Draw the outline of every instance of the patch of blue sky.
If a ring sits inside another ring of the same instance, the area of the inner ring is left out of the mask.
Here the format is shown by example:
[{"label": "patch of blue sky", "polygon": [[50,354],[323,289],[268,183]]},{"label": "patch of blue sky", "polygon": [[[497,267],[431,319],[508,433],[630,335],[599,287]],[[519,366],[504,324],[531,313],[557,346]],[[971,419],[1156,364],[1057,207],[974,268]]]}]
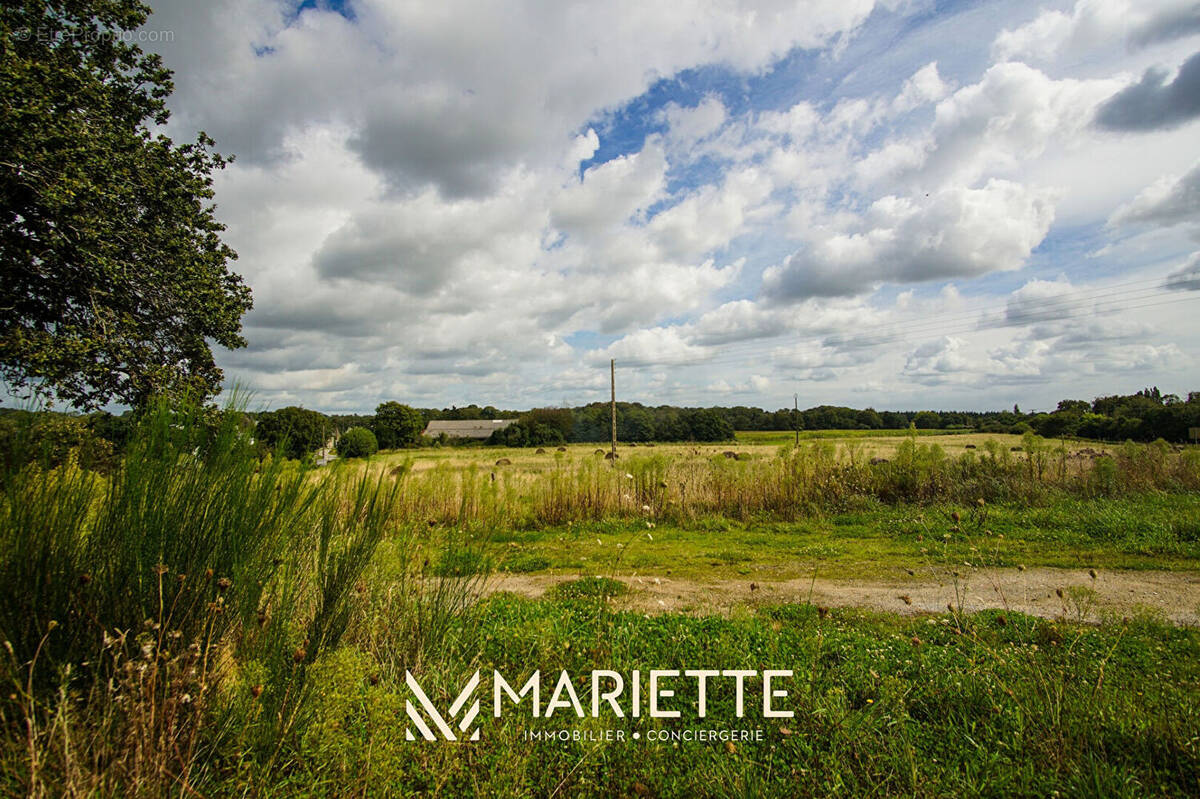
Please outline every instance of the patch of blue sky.
[{"label": "patch of blue sky", "polygon": [[666,191],[672,195],[687,192],[701,186],[720,183],[723,176],[726,163],[710,155],[705,154],[695,160],[671,165],[667,175]]},{"label": "patch of blue sky", "polygon": [[301,0],[295,7],[291,20],[297,18],[306,11],[313,10],[327,11],[339,14],[349,20],[354,20],[356,16],[352,0]]},{"label": "patch of blue sky", "polygon": [[[659,79],[647,91],[618,108],[605,111],[581,127],[581,132],[595,127],[601,142],[591,158],[579,164],[580,175],[589,167],[642,150],[647,137],[667,130],[663,112],[671,103],[691,109],[711,95],[720,99],[730,118],[766,111],[785,111],[803,100],[826,112],[842,99],[895,96],[909,76],[931,61],[937,60],[941,74],[959,83],[975,79],[987,63],[990,40],[981,32],[995,30],[990,24],[971,25],[980,41],[964,38],[958,26],[953,36],[947,32],[964,16],[996,17],[998,12],[985,3],[962,1],[894,11],[879,7],[847,42],[831,51],[795,48],[761,73],[747,75],[722,64],[705,65]],[[700,185],[693,168],[702,176],[706,166],[689,167],[672,177],[681,186]],[[864,150],[880,146],[895,130],[878,129],[863,140]]]},{"label": "patch of blue sky", "polygon": [[604,349],[622,336],[605,334],[590,330],[577,330],[563,337],[563,341],[573,348],[579,350]]},{"label": "patch of blue sky", "polygon": [[[1165,247],[1139,248],[1121,248],[1120,252],[1105,252],[1105,245],[1109,244],[1111,234],[1102,221],[1080,226],[1053,229],[1033,253],[1025,268],[1020,271],[1029,281],[1034,279],[1050,281],[1062,276],[1075,286],[1122,277],[1124,282],[1146,280],[1138,271],[1161,268],[1165,253],[1171,251]],[[1182,258],[1189,252],[1186,242],[1181,241],[1177,255]]]},{"label": "patch of blue sky", "polygon": [[715,297],[719,303],[742,299],[752,299],[758,296],[761,290],[763,272],[768,268],[782,263],[798,249],[796,243],[774,236],[763,236],[749,233],[734,240],[722,255],[715,260],[718,265],[730,264],[740,258],[746,259],[737,278],[716,292]]}]

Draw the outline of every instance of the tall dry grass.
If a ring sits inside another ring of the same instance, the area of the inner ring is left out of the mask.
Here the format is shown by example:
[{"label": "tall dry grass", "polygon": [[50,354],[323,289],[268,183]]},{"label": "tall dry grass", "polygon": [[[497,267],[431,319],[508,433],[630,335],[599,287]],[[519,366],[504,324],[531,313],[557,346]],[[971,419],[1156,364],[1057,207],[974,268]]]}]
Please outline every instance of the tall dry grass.
[{"label": "tall dry grass", "polygon": [[615,466],[592,456],[557,457],[553,466],[535,472],[474,466],[459,470],[445,463],[424,472],[400,468],[396,477],[405,486],[397,509],[401,517],[416,523],[474,529],[550,526],[582,521],[638,517],[680,524],[712,514],[740,520],[765,519],[785,521],[853,507],[866,502],[917,503],[996,501],[1043,503],[1058,497],[1096,497],[1155,491],[1188,491],[1200,489],[1200,450],[1177,451],[1165,443],[1124,445],[1111,454],[1079,453],[1029,434],[1017,451],[989,439],[982,447],[953,457],[936,444],[924,444],[915,436],[904,440],[889,459],[868,458],[856,444],[838,446],[825,440],[781,449],[773,456],[757,457],[630,455]]}]

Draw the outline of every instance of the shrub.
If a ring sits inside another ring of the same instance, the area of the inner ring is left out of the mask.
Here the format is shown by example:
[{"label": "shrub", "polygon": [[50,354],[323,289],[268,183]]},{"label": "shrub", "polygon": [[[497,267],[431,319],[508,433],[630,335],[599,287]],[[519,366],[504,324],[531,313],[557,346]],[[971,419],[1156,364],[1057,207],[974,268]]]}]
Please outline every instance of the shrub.
[{"label": "shrub", "polygon": [[368,457],[378,451],[379,447],[376,437],[369,429],[362,427],[353,427],[346,431],[339,439],[337,443],[337,455],[342,458]]},{"label": "shrub", "polygon": [[94,431],[87,418],[54,412],[11,411],[0,416],[0,459],[7,468],[14,469],[29,463],[36,463],[45,468],[53,468],[72,460],[83,468],[107,471],[115,465],[116,455],[114,444]]},{"label": "shrub", "polygon": [[494,431],[488,440],[489,444],[511,447],[556,446],[565,443],[563,435],[558,428],[545,424],[533,422],[527,419],[522,419],[502,429]]}]

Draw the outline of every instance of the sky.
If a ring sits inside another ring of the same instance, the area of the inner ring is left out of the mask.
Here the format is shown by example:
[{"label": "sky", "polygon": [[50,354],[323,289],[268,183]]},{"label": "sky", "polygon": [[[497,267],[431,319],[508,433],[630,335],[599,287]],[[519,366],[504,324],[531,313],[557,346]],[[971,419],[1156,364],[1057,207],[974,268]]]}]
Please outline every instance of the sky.
[{"label": "sky", "polygon": [[1200,3],[1172,1],[928,2],[913,0],[510,2],[155,0],[147,30],[172,32],[151,45],[176,72],[168,133],[183,141],[204,129],[235,162],[215,178],[217,212],[255,302],[243,322],[247,348],[216,353],[228,383],[251,392],[258,407],[299,405],[329,412],[368,412],[387,399],[424,407],[476,404],[519,409],[607,400],[609,358],[616,359],[619,398],[648,404],[790,406],[828,403],[883,409],[1053,409],[1058,400],[1130,392],[1151,384],[1181,395],[1200,386]]}]

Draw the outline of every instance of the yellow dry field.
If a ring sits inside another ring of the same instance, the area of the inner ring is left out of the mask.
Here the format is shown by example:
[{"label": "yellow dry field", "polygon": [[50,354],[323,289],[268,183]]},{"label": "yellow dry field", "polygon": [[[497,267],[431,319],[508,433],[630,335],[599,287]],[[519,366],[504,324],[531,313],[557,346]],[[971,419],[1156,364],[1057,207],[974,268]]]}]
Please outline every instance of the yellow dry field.
[{"label": "yellow dry field", "polygon": [[[521,474],[536,475],[585,460],[603,462],[608,444],[568,444],[563,448],[510,448],[485,446],[435,447],[381,452],[369,460],[371,470],[390,470],[408,462],[413,472],[419,473],[440,467],[451,470],[501,470],[510,478]],[[784,432],[738,433],[738,441],[715,444],[674,443],[654,444],[630,444],[618,442],[618,462],[634,458],[664,457],[677,464],[720,457],[727,452],[736,452],[738,459],[759,460],[774,458],[782,447],[794,443],[791,434]],[[907,436],[899,432],[865,436],[862,431],[819,431],[820,435],[802,434],[801,446],[809,446],[819,443],[836,447],[839,457],[849,459],[890,458]],[[951,456],[958,456],[972,449],[982,452],[985,441],[992,440],[1008,451],[1021,446],[1021,435],[970,433],[929,434],[924,432],[916,439],[922,445],[937,444]],[[1069,452],[1082,459],[1111,449],[1102,444],[1069,441],[1064,443]]]}]

